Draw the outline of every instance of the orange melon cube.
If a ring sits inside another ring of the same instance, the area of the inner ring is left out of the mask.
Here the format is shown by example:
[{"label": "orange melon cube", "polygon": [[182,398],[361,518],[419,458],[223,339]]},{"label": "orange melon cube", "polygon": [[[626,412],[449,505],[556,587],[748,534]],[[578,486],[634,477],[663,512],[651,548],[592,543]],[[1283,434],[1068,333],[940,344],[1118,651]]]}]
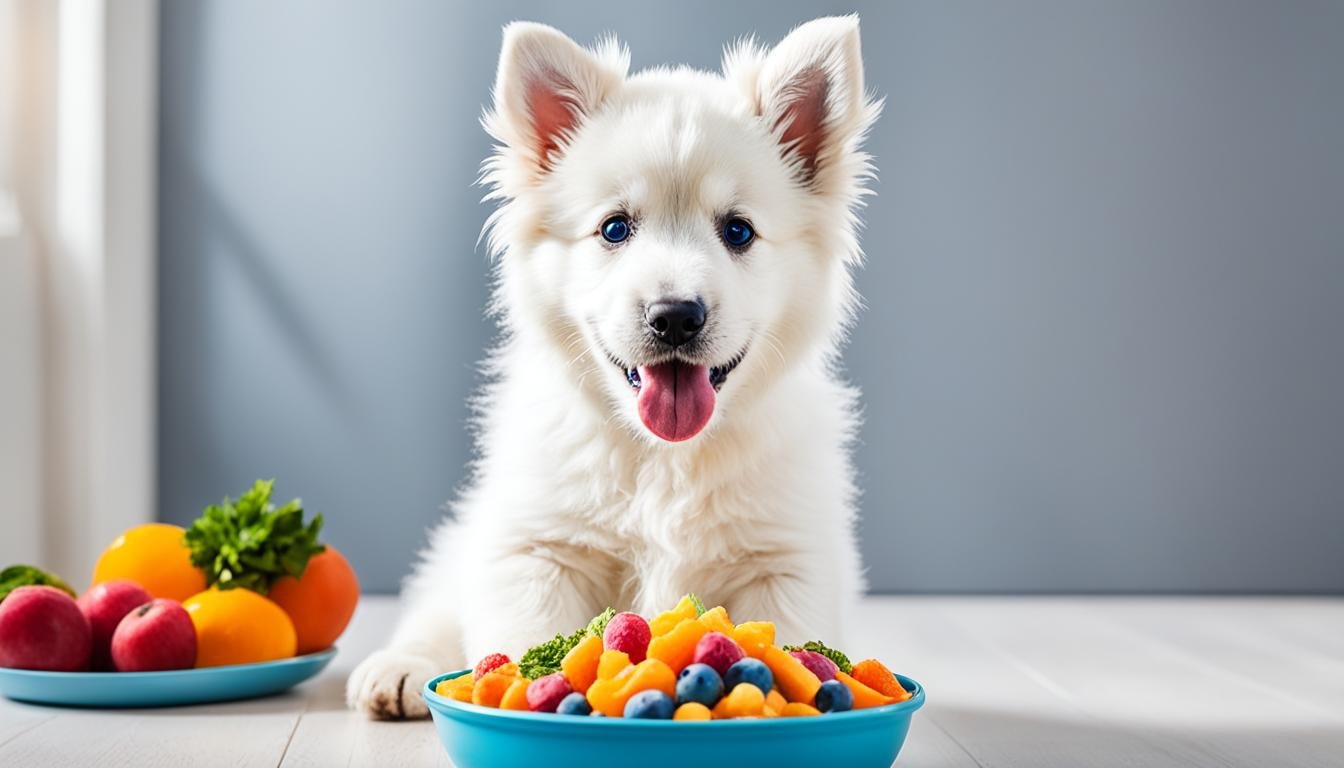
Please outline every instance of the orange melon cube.
[{"label": "orange melon cube", "polygon": [[773,622],[754,621],[737,624],[731,635],[732,639],[739,644],[747,655],[756,658],[761,658],[765,648],[774,645],[775,629]]},{"label": "orange melon cube", "polygon": [[676,675],[666,664],[656,658],[649,658],[637,665],[627,667],[611,678],[604,679],[600,676],[588,689],[587,698],[594,710],[600,711],[608,717],[622,717],[627,701],[637,693],[651,689],[659,690],[671,697],[675,696]]},{"label": "orange melon cube", "polygon": [[819,710],[810,705],[798,702],[789,702],[780,712],[780,716],[785,717],[816,716],[822,714]]},{"label": "orange melon cube", "polygon": [[596,680],[609,680],[615,677],[624,670],[632,666],[628,654],[618,650],[608,649],[601,652],[596,672]]},{"label": "orange melon cube", "polygon": [[673,629],[683,620],[697,618],[697,612],[695,606],[688,596],[683,596],[674,608],[670,610],[657,615],[649,623],[652,637],[657,637]]},{"label": "orange melon cube", "polygon": [[678,706],[673,715],[673,720],[686,721],[703,721],[711,719],[711,710],[704,705],[698,702],[688,702]]},{"label": "orange melon cube", "polygon": [[723,606],[717,606],[710,609],[700,616],[698,620],[709,628],[710,631],[717,631],[727,636],[731,637],[734,630],[734,626],[730,619],[726,610]]},{"label": "orange melon cube", "polygon": [[584,694],[597,677],[599,662],[604,652],[602,638],[590,634],[566,654],[561,663],[561,670],[565,678],[576,691]]},{"label": "orange melon cube", "polygon": [[[471,672],[458,677],[442,681],[436,686],[435,691],[438,695],[461,701],[470,701],[472,688],[475,683]],[[465,692],[465,697],[462,697],[462,692]]]},{"label": "orange melon cube", "polygon": [[769,667],[774,677],[775,685],[788,701],[811,704],[815,699],[816,694],[821,685],[820,679],[796,658],[774,645],[765,647],[759,658]]},{"label": "orange melon cube", "polygon": [[515,679],[505,691],[499,703],[499,708],[505,710],[525,711],[529,710],[526,694],[530,681],[520,677]]},{"label": "orange melon cube", "polygon": [[696,645],[701,638],[711,630],[707,625],[694,619],[683,619],[672,631],[653,637],[649,644],[647,652],[648,658],[655,658],[662,661],[675,672],[679,672],[692,662]]},{"label": "orange melon cube", "polygon": [[497,708],[509,687],[520,678],[516,675],[501,673],[496,670],[493,670],[474,682],[472,691],[471,702],[478,705]]},{"label": "orange melon cube", "polygon": [[739,683],[725,696],[716,704],[712,711],[713,716],[720,719],[725,719],[741,717],[757,717],[762,715],[765,705],[765,696],[756,686],[749,683]]}]

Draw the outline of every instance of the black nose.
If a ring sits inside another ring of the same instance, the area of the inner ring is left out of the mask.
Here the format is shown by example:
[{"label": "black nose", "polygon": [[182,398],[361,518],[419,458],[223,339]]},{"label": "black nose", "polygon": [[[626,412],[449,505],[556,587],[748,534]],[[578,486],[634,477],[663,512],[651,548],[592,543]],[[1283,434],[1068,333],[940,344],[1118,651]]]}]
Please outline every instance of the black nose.
[{"label": "black nose", "polygon": [[705,305],[699,301],[674,301],[662,300],[649,305],[646,310],[646,321],[654,337],[673,347],[679,346],[693,339],[704,325],[706,317]]}]

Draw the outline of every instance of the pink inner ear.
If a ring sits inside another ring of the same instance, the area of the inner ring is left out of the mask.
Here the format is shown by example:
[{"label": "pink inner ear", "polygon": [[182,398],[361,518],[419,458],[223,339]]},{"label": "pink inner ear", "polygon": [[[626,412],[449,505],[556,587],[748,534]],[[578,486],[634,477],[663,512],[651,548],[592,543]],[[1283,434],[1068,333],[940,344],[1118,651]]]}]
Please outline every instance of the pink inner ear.
[{"label": "pink inner ear", "polygon": [[795,141],[794,149],[802,159],[808,180],[814,175],[818,156],[822,148],[825,130],[826,103],[829,87],[825,74],[821,69],[810,69],[795,77],[789,84],[784,93],[789,100],[775,125],[787,124],[781,140],[785,146]]},{"label": "pink inner ear", "polygon": [[535,77],[527,85],[526,100],[537,142],[536,150],[542,166],[549,167],[549,155],[558,148],[561,136],[574,127],[578,120],[578,103],[566,94],[567,84],[554,72]]}]

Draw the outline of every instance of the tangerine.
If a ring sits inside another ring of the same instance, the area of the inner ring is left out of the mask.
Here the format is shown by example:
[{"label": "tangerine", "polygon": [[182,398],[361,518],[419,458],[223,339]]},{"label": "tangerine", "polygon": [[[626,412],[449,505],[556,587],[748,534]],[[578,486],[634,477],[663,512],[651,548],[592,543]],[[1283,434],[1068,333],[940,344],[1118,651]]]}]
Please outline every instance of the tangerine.
[{"label": "tangerine", "polygon": [[197,631],[197,668],[263,662],[295,656],[296,634],[293,623],[283,609],[267,598],[244,588],[222,590],[211,588],[182,601]]},{"label": "tangerine", "polygon": [[93,571],[92,585],[114,580],[127,580],[138,584],[154,597],[181,601],[207,588],[204,572],[190,564],[190,550],[184,542],[185,530],[178,526],[161,523],[151,523],[129,529],[111,543],[98,558]]},{"label": "tangerine", "polygon": [[297,634],[297,653],[306,654],[329,648],[346,628],[355,610],[360,592],[355,572],[343,555],[332,546],[327,545],[325,551],[310,558],[302,576],[297,579],[287,576],[277,580],[271,588],[268,596],[290,616]]}]

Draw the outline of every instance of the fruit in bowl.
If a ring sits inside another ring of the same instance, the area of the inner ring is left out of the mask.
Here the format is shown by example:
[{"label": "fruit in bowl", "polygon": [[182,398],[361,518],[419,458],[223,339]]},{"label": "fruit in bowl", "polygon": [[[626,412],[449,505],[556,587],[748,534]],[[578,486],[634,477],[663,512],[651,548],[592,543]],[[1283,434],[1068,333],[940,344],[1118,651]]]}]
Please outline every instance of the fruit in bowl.
[{"label": "fruit in bowl", "polygon": [[209,505],[188,529],[160,523],[137,526],[117,537],[97,559],[90,589],[78,598],[60,578],[32,566],[13,566],[0,571],[0,666],[49,671],[161,671],[273,661],[329,649],[348,625],[359,598],[359,584],[353,568],[339,551],[318,541],[323,522],[320,513],[305,521],[303,505],[297,498],[279,506],[270,501],[275,481],[258,481],[237,499]]},{"label": "fruit in bowl", "polygon": [[89,622],[71,595],[54,586],[30,585],[13,589],[0,604],[0,666],[33,670],[71,672],[88,670],[92,649],[92,632]]},{"label": "fruit in bowl", "polygon": [[105,671],[113,669],[112,650],[113,636],[122,620],[136,608],[148,604],[155,599],[140,584],[120,579],[96,584],[79,597],[77,604],[89,621],[92,632],[92,670]]},{"label": "fruit in bowl", "polygon": [[[888,768],[896,758],[925,694],[917,682],[896,675],[874,658],[851,665],[847,656],[815,640],[798,646],[777,644],[774,625],[766,620],[733,623],[724,607],[707,608],[690,594],[670,610],[641,621],[609,609],[572,635],[561,634],[525,652],[515,665],[502,653],[489,654],[474,669],[443,673],[426,684],[424,694],[440,738],[454,764],[486,768],[510,768],[517,765],[624,764],[635,754],[643,768],[680,768],[686,764],[688,744],[699,744],[698,762],[717,765],[840,765],[857,768]],[[647,640],[637,627],[647,624]]]},{"label": "fruit in bowl", "polygon": [[189,549],[184,541],[185,530],[179,526],[162,523],[151,523],[131,528],[115,539],[102,553],[95,564],[92,581],[93,585],[116,580],[137,584],[153,597],[182,600],[206,588],[206,575],[191,562]]},{"label": "fruit in bowl", "polygon": [[172,600],[158,598],[134,608],[118,624],[111,640],[110,653],[114,668],[121,672],[137,672],[188,669],[193,667],[197,660],[197,633],[192,621],[182,604]]},{"label": "fruit in bowl", "polygon": [[776,646],[774,624],[762,620],[732,624],[724,607],[707,610],[695,595],[687,595],[672,609],[649,620],[634,613],[608,610],[572,635],[560,635],[526,652],[516,666],[500,653],[483,658],[472,673],[441,681],[434,692],[445,698],[499,708],[513,689],[525,690],[529,710],[542,713],[598,714],[613,718],[693,720],[815,716],[900,703],[912,695],[885,665],[873,658],[852,666],[847,656],[814,640],[799,646]]}]

